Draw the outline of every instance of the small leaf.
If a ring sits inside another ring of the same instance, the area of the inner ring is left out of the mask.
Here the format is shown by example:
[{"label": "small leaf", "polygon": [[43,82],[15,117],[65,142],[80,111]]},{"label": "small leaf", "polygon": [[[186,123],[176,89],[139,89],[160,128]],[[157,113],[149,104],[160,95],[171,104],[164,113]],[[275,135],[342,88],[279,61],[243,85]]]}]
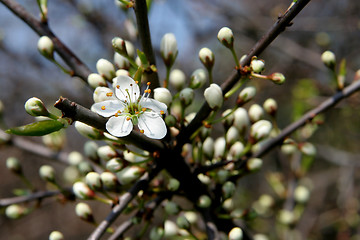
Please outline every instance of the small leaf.
[{"label": "small leaf", "polygon": [[24,136],[42,136],[50,133],[55,132],[63,128],[64,128],[64,124],[56,120],[44,120],[46,121],[41,121],[18,127],[16,127],[6,130],[6,133]]},{"label": "small leaf", "polygon": [[145,53],[139,50],[137,50],[137,53],[141,61],[143,67],[146,68],[149,66],[149,63],[146,57]]}]

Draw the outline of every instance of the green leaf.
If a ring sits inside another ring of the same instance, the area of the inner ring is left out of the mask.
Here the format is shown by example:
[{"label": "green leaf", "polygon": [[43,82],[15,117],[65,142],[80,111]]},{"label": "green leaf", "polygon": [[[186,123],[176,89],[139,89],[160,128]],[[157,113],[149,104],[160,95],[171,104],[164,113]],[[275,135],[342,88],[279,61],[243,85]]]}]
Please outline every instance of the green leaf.
[{"label": "green leaf", "polygon": [[56,120],[45,120],[43,121],[35,122],[27,125],[11,128],[7,130],[6,129],[6,133],[24,136],[41,136],[54,132],[58,131],[63,128],[64,128],[64,124]]}]

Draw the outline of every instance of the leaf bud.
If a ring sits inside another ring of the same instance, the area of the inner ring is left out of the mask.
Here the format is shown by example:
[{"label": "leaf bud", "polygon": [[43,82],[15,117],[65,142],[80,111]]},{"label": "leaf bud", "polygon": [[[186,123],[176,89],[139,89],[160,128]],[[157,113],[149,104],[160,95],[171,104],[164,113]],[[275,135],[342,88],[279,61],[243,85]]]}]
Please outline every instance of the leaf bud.
[{"label": "leaf bud", "polygon": [[171,93],[167,88],[159,87],[154,89],[154,99],[165,104],[169,107],[172,101],[172,97]]},{"label": "leaf bud", "polygon": [[81,153],[76,151],[73,151],[69,153],[68,157],[68,161],[70,165],[75,166],[79,165],[83,160],[84,162],[84,159]]},{"label": "leaf bud", "polygon": [[265,62],[262,60],[254,59],[253,61],[252,59],[250,66],[251,68],[254,73],[261,73],[265,68]]},{"label": "leaf bud", "polygon": [[175,202],[171,201],[167,201],[165,204],[164,208],[165,212],[169,215],[176,215],[179,211],[179,207]]},{"label": "leaf bud", "polygon": [[102,102],[108,100],[115,100],[117,99],[114,94],[114,93],[110,88],[104,87],[97,87],[94,91],[93,95],[93,99],[95,103]]},{"label": "leaf bud", "polygon": [[194,97],[194,93],[193,89],[189,88],[184,88],[184,89],[180,91],[180,96],[179,96],[182,103],[186,106],[190,105],[192,102]]},{"label": "leaf bud", "polygon": [[208,137],[204,140],[202,148],[204,154],[206,158],[211,159],[213,158],[214,154],[214,140],[210,137]]},{"label": "leaf bud", "polygon": [[106,79],[110,81],[111,80],[116,76],[115,73],[115,68],[113,64],[109,61],[105,59],[102,58],[98,60],[96,64],[96,68],[99,74]]},{"label": "leaf bud", "polygon": [[75,127],[78,132],[83,136],[94,140],[99,140],[103,138],[103,132],[102,132],[95,128],[91,126],[81,122],[77,121],[75,123]]},{"label": "leaf bud", "polygon": [[257,104],[252,104],[254,105],[251,105],[248,111],[249,119],[250,117],[251,122],[256,122],[260,120],[263,116],[264,115],[264,111],[262,107],[261,106]]},{"label": "leaf bud", "polygon": [[297,202],[301,203],[305,203],[309,200],[310,194],[310,192],[308,188],[300,185],[301,186],[297,186],[294,191],[294,198]]},{"label": "leaf bud", "polygon": [[201,208],[206,208],[210,207],[211,203],[211,198],[209,196],[205,195],[201,195],[198,200],[197,202],[197,206]]},{"label": "leaf bud", "polygon": [[100,176],[100,174],[96,172],[90,172],[86,174],[85,179],[86,184],[90,187],[90,189],[94,190],[95,191],[100,191],[102,188],[102,182]]},{"label": "leaf bud", "polygon": [[269,98],[264,102],[263,107],[266,113],[267,113],[272,116],[274,116],[276,113],[278,108],[277,103],[274,99],[270,98]]},{"label": "leaf bud", "polygon": [[85,200],[93,198],[95,194],[94,191],[91,190],[88,185],[83,182],[79,181],[73,184],[73,192],[77,198]]},{"label": "leaf bud", "polygon": [[190,223],[186,217],[184,216],[179,216],[176,221],[178,227],[182,229],[189,229],[190,227]]},{"label": "leaf bud", "polygon": [[[122,69],[128,70],[130,67],[130,63],[128,59],[116,52],[114,54],[114,62],[117,68]],[[140,63],[139,65],[141,65]]]},{"label": "leaf bud", "polygon": [[238,227],[233,227],[235,228],[232,228],[228,235],[229,240],[242,240],[243,238],[243,233],[242,229]]},{"label": "leaf bud", "polygon": [[247,111],[243,108],[237,108],[234,112],[234,120],[233,125],[242,133],[248,128],[250,124],[250,120]]},{"label": "leaf bud", "polygon": [[226,141],[224,137],[219,137],[215,140],[214,147],[214,158],[220,158],[224,157],[225,152],[226,148]]},{"label": "leaf bud", "polygon": [[103,87],[107,86],[106,81],[100,74],[94,73],[92,73],[88,75],[87,81],[89,85],[90,86],[95,89],[97,87],[103,86]]},{"label": "leaf bud", "polygon": [[8,218],[13,219],[17,219],[21,217],[25,214],[25,208],[17,204],[12,204],[5,208],[5,214]]},{"label": "leaf bud", "polygon": [[186,77],[184,73],[184,72],[179,69],[175,69],[170,72],[169,81],[170,85],[176,89],[176,90],[180,91],[184,86],[186,82]]},{"label": "leaf bud", "polygon": [[217,109],[221,107],[223,103],[223,96],[221,88],[216,84],[210,84],[210,87],[206,88],[204,92],[204,96],[211,109]]},{"label": "leaf bud", "polygon": [[118,185],[117,177],[116,177],[114,173],[108,172],[104,172],[102,173],[101,173],[100,177],[104,187],[108,190],[115,190]]},{"label": "leaf bud", "polygon": [[231,29],[227,27],[224,27],[220,29],[217,36],[218,40],[226,47],[230,49],[234,48],[233,47],[234,40],[234,36],[232,31]]},{"label": "leaf bud", "polygon": [[237,103],[238,105],[242,105],[252,100],[256,93],[256,88],[252,86],[251,86],[244,88],[239,94],[237,99]]},{"label": "leaf bud", "polygon": [[51,182],[54,183],[55,181],[55,170],[52,166],[48,165],[44,165],[40,167],[39,172],[40,177],[45,181]]},{"label": "leaf bud", "polygon": [[113,173],[117,172],[121,170],[123,166],[123,164],[120,159],[121,158],[114,158],[110,159],[107,163],[106,161],[106,169]]},{"label": "leaf bud", "polygon": [[223,195],[225,199],[229,198],[233,196],[236,190],[236,187],[234,183],[230,181],[228,181],[223,184],[222,189]]},{"label": "leaf bud", "polygon": [[170,180],[169,178],[169,181],[167,185],[167,189],[171,191],[176,191],[178,190],[180,186],[180,182],[176,179],[175,178],[171,178]]},{"label": "leaf bud", "polygon": [[111,147],[108,145],[104,145],[106,146],[102,146],[97,149],[97,153],[100,158],[104,161],[108,161],[113,158],[118,156],[117,152]]},{"label": "leaf bud", "polygon": [[284,83],[286,79],[284,75],[281,73],[275,72],[277,73],[274,73],[268,76],[270,80],[276,84],[280,85]]},{"label": "leaf bud", "polygon": [[85,203],[81,202],[79,204],[78,202],[75,208],[76,215],[82,219],[88,222],[94,222],[93,214],[91,209],[89,205]]},{"label": "leaf bud", "polygon": [[250,172],[254,172],[259,170],[262,166],[263,162],[262,159],[258,158],[252,158],[248,160],[246,164],[247,168]]},{"label": "leaf bud", "polygon": [[38,42],[37,47],[40,53],[48,59],[54,59],[54,45],[52,40],[47,36],[43,36],[39,38]]},{"label": "leaf bud", "polygon": [[332,69],[334,69],[336,62],[336,58],[335,54],[331,51],[327,50],[328,51],[323,52],[321,56],[321,59],[324,64],[329,68]]},{"label": "leaf bud", "polygon": [[65,240],[65,239],[62,233],[58,231],[52,231],[49,236],[49,240]]},{"label": "leaf bud", "polygon": [[190,81],[189,87],[193,89],[201,88],[206,82],[207,78],[207,74],[205,70],[203,69],[198,69],[194,71],[191,76]]},{"label": "leaf bud", "polygon": [[39,98],[33,97],[29,99],[28,99],[25,104],[24,106],[27,113],[33,116],[49,116],[49,113],[44,104]]},{"label": "leaf bud", "polygon": [[200,61],[201,61],[208,71],[212,71],[211,70],[213,67],[215,59],[213,52],[208,48],[202,48],[199,52],[199,57]]},{"label": "leaf bud", "polygon": [[128,166],[124,168],[120,171],[116,173],[116,175],[119,181],[122,185],[126,185],[136,180],[141,176],[144,171],[144,169],[138,166],[134,165],[132,166]]},{"label": "leaf bud", "polygon": [[177,42],[174,34],[172,33],[168,33],[164,35],[161,41],[160,49],[161,55],[165,64],[168,68],[172,66],[176,58],[178,53]]},{"label": "leaf bud", "polygon": [[9,157],[8,159],[7,157],[6,163],[6,167],[11,171],[16,174],[21,174],[22,172],[22,167],[18,159],[14,157]]}]

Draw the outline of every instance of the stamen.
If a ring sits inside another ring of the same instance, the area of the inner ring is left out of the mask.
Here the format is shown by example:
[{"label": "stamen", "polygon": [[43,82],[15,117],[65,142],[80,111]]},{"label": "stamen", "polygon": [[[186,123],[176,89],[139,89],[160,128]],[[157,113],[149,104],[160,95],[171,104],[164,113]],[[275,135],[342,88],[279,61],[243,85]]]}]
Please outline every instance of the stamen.
[{"label": "stamen", "polygon": [[137,81],[136,81],[135,80],[136,84],[140,83]]},{"label": "stamen", "polygon": [[115,87],[118,89],[121,87],[118,85]]},{"label": "stamen", "polygon": [[126,118],[127,122],[128,121],[132,119],[129,117]]},{"label": "stamen", "polygon": [[105,106],[102,106],[101,109],[104,110],[106,109]]},{"label": "stamen", "polygon": [[135,114],[139,114],[138,110],[137,112],[136,110]]},{"label": "stamen", "polygon": [[110,97],[114,95],[112,94],[114,93],[110,92],[105,94],[107,95],[105,96]]},{"label": "stamen", "polygon": [[146,110],[145,106],[143,109],[142,107],[142,111],[145,112]]},{"label": "stamen", "polygon": [[139,130],[141,131],[139,132],[143,134],[144,132],[144,130]]},{"label": "stamen", "polygon": [[162,114],[163,116],[164,112],[163,109],[162,111],[161,109],[160,114]]},{"label": "stamen", "polygon": [[147,82],[148,87],[151,83],[149,82]]},{"label": "stamen", "polygon": [[119,110],[116,112],[119,114],[121,114],[121,111]]}]

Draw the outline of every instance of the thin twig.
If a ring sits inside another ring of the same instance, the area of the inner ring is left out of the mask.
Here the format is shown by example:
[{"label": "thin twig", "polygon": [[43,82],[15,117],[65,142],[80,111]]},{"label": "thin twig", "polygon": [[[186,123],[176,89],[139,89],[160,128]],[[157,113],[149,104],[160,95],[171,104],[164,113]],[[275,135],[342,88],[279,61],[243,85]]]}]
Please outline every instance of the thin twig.
[{"label": "thin twig", "polygon": [[89,68],[67,47],[64,43],[60,41],[50,29],[48,25],[38,20],[33,16],[24,8],[19,4],[13,0],[0,0],[6,7],[22,20],[40,36],[48,36],[52,40],[54,44],[55,50],[72,70],[73,72],[72,76],[77,76],[82,79],[87,84],[87,77],[91,72]]}]

